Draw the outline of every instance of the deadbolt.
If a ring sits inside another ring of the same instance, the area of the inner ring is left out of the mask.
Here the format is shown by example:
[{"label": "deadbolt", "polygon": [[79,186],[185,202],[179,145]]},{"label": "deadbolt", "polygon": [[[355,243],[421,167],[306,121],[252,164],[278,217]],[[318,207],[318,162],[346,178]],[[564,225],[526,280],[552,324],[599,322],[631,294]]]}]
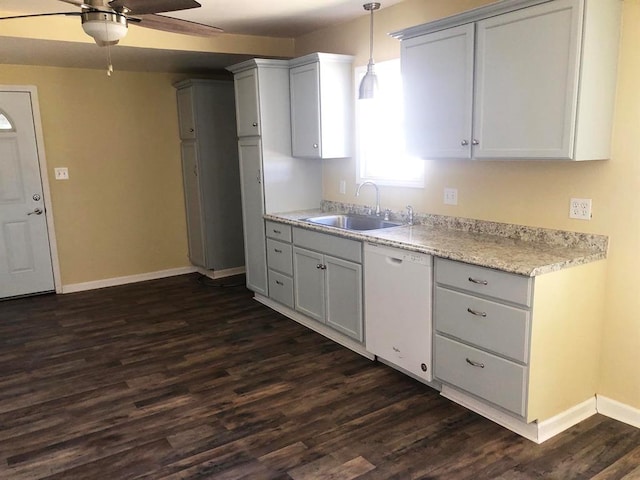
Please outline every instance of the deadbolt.
[{"label": "deadbolt", "polygon": [[37,193],[33,195],[32,198],[35,201],[40,201],[41,199],[41,198],[40,194],[37,194]]}]

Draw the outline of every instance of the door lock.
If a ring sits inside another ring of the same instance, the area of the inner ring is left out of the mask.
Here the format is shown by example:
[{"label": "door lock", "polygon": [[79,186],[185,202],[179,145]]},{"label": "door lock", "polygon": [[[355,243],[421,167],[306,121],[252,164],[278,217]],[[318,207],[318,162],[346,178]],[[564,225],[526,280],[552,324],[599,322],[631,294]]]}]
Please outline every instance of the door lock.
[{"label": "door lock", "polygon": [[28,213],[27,215],[33,215],[33,214],[37,215],[41,215],[43,212],[43,210],[39,208],[37,208],[33,211]]},{"label": "door lock", "polygon": [[35,201],[40,201],[41,199],[41,198],[40,194],[37,194],[37,193],[33,195],[32,198]]}]

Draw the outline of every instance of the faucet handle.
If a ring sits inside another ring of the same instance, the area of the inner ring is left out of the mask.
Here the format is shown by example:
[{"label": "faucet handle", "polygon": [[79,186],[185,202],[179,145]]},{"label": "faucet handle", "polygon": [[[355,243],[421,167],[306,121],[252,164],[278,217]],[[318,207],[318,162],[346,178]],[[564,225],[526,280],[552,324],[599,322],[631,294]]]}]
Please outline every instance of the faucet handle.
[{"label": "faucet handle", "polygon": [[413,225],[414,223],[414,213],[413,208],[410,204],[406,207],[407,211],[407,222],[409,225]]},{"label": "faucet handle", "polygon": [[385,221],[389,221],[390,219],[391,210],[389,209],[385,209],[384,214],[384,219]]}]

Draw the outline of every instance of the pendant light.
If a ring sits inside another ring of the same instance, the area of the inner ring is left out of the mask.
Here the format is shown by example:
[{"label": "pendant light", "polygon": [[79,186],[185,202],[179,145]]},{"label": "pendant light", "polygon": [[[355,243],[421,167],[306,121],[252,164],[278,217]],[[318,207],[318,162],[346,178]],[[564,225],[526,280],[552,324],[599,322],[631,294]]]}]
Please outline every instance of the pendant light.
[{"label": "pendant light", "polygon": [[373,49],[373,12],[379,9],[381,4],[376,2],[364,4],[363,7],[366,11],[370,11],[370,54],[366,73],[362,79],[359,88],[359,99],[371,99],[375,97],[378,85],[377,78],[374,72]]}]

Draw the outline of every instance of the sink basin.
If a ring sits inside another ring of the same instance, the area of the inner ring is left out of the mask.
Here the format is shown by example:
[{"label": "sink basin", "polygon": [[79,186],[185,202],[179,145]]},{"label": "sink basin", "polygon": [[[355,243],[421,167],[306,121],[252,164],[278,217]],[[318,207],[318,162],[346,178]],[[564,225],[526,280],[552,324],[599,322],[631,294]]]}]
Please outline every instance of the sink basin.
[{"label": "sink basin", "polygon": [[348,230],[362,231],[381,229],[394,227],[402,225],[402,223],[389,221],[378,217],[350,214],[334,214],[307,218],[305,221],[316,224]]}]

